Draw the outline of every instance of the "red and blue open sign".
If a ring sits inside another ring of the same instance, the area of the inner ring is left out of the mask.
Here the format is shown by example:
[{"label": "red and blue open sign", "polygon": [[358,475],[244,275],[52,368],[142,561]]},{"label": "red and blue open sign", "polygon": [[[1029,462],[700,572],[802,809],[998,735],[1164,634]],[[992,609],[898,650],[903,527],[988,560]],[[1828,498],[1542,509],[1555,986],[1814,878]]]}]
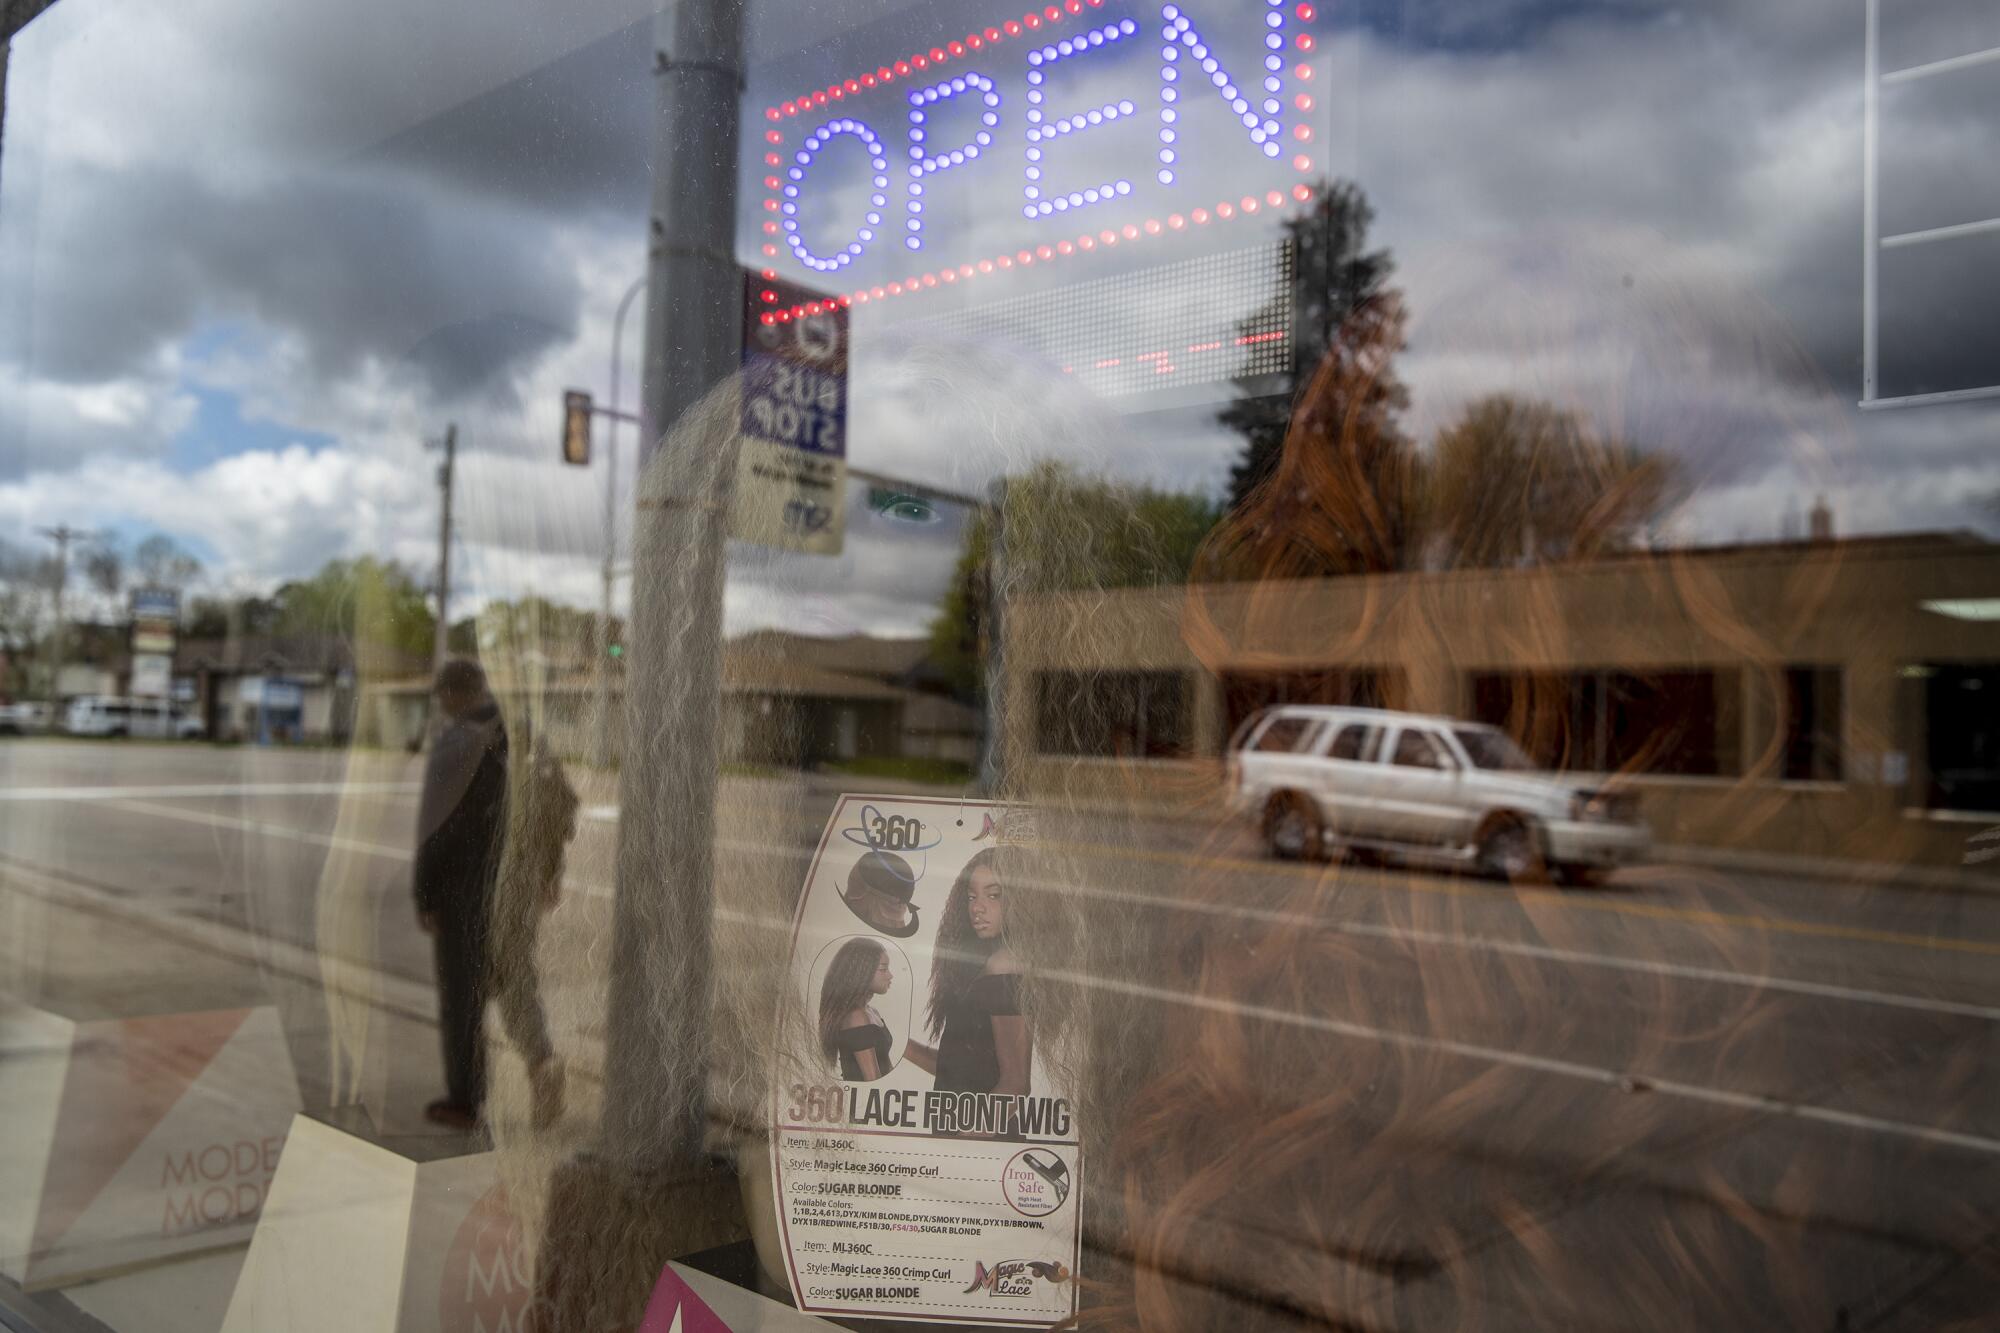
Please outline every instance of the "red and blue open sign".
[{"label": "red and blue open sign", "polygon": [[[1183,233],[1310,199],[1312,66],[1314,4],[1293,0],[1175,0],[1157,5],[1062,0],[764,108],[760,234],[762,323],[784,323],[812,312],[782,298],[780,268],[845,280],[829,299],[843,306],[867,304]],[[1123,73],[1112,95],[1079,95],[1063,76],[1114,61]],[[1151,123],[1142,156],[1128,133],[1115,154],[1078,153],[1072,147],[1099,132]],[[1208,139],[1207,156],[1227,155],[1226,170],[1187,161],[1191,132],[1199,126],[1209,134],[1230,125],[1229,139]],[[1019,219],[996,251],[992,223],[1011,214]],[[970,200],[978,200],[978,226],[965,225]],[[1158,60],[1139,58],[1152,45]]]}]

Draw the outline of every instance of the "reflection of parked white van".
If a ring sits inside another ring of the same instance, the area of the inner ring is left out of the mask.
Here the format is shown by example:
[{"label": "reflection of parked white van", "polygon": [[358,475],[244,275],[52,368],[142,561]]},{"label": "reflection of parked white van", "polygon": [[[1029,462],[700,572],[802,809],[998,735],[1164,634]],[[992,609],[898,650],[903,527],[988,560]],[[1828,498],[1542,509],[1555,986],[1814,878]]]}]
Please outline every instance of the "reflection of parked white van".
[{"label": "reflection of parked white van", "polygon": [[105,696],[84,696],[71,701],[64,718],[64,730],[74,736],[194,739],[203,735],[203,727],[199,720],[184,713],[176,704],[163,700],[138,700]]},{"label": "reflection of parked white van", "polygon": [[25,701],[0,706],[0,735],[29,735],[47,731],[51,724],[53,710],[51,705],[45,702]]}]

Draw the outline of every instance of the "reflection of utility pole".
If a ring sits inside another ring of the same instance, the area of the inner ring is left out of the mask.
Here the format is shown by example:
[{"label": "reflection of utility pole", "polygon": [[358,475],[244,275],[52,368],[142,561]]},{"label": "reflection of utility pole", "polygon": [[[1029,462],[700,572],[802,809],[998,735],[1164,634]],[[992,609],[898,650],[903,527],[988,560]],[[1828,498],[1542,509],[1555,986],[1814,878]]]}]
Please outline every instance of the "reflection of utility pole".
[{"label": "reflection of utility pole", "polygon": [[[674,834],[657,839],[658,818],[625,817],[619,822],[601,1142],[626,1171],[640,1174],[700,1161],[706,1120],[715,821],[720,701],[719,659],[724,563],[722,534],[709,516],[727,496],[708,494],[715,461],[687,448],[659,459],[641,491],[657,491],[677,513],[640,507],[633,537],[634,573],[625,679],[629,725],[619,787],[623,811],[659,811],[671,792]],[[738,367],[743,281],[735,256],[744,0],[662,0],[655,24],[654,194],[648,234],[648,292],[641,413],[641,477],[665,433]],[[691,1080],[683,1087],[662,1083],[667,1069]],[[671,571],[673,605],[659,593]]]},{"label": "reflection of utility pole", "polygon": [[620,410],[620,390],[623,329],[627,313],[636,297],[646,288],[648,278],[642,277],[634,281],[622,297],[614,318],[608,412],[602,413],[607,417],[605,520],[602,589],[596,668],[596,729],[592,762],[600,769],[609,764],[611,720],[610,690],[612,641],[612,611],[615,570],[617,499],[617,432],[624,415]]},{"label": "reflection of utility pole", "polygon": [[456,426],[451,422],[440,445],[427,441],[425,448],[442,447],[445,460],[438,466],[437,478],[441,494],[436,620],[434,636],[434,670],[444,664],[448,655],[449,562],[451,545],[452,507],[455,468]]},{"label": "reflection of utility pole", "polygon": [[66,649],[66,611],[65,600],[69,549],[73,542],[88,535],[65,524],[37,529],[39,534],[53,540],[57,549],[55,572],[55,621],[51,653],[52,665],[49,680],[49,697],[51,703],[60,705],[60,684]]}]

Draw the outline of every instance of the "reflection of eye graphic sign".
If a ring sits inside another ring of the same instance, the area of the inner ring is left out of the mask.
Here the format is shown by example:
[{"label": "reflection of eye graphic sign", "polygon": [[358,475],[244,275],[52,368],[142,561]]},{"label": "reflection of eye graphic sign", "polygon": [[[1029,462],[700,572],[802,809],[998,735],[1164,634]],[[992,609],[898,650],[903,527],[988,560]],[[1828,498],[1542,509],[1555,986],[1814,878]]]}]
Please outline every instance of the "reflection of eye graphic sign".
[{"label": "reflection of eye graphic sign", "polygon": [[[1208,0],[1140,6],[1129,18],[1102,14],[1103,0],[1065,0],[964,34],[938,33],[938,44],[767,106],[760,175],[764,188],[761,254],[860,285],[837,296],[843,304],[880,300],[1136,242],[1194,235],[1211,224],[1310,199],[1310,126],[1314,4],[1287,0]],[[766,322],[801,315],[801,308],[774,297],[761,313]],[[1010,216],[1006,248],[992,251],[993,224]],[[889,146],[907,140],[902,161]]]},{"label": "reflection of eye graphic sign", "polygon": [[875,513],[898,522],[916,524],[931,524],[939,522],[941,518],[935,505],[923,497],[877,487],[869,491],[869,507]]}]

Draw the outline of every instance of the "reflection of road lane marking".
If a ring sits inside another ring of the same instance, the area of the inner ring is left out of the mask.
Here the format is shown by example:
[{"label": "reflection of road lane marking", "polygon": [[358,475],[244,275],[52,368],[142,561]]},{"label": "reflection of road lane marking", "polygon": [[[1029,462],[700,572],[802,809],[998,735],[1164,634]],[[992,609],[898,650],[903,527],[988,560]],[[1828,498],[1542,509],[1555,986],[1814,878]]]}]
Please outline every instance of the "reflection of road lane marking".
[{"label": "reflection of road lane marking", "polygon": [[[1225,1000],[1086,974],[1051,972],[1053,976],[1080,986],[1098,988],[1166,1003],[1207,1009],[1413,1049],[1436,1051],[1509,1067],[1624,1089],[1641,1080],[1650,1092],[1690,1101],[1800,1119],[1820,1124],[1918,1140],[2000,1156],[2000,1140],[1900,1121],[1656,1077],[1636,1071],[1619,1070],[1428,1035],[1399,1032],[1348,1021]],[[357,850],[408,862],[412,855],[404,849],[315,835],[281,825],[131,802],[118,807],[195,822],[244,827],[318,843],[348,842]],[[784,922],[723,910],[717,915],[738,922],[784,930]],[[726,849],[771,852],[766,846],[722,843]],[[576,888],[593,893],[609,893],[603,886],[577,883]],[[1914,1006],[1930,1003],[1903,996]],[[1748,983],[1770,979],[1743,978]]]},{"label": "reflection of road lane marking", "polygon": [[[1332,930],[1354,936],[1421,943],[1688,980],[1994,1021],[2000,1020],[2000,1007],[1643,959],[1562,949],[1482,935],[1457,935],[1359,923],[1333,921],[1242,906],[1180,902],[1092,886],[1069,886],[1067,891],[1149,907],[1198,912]],[[133,802],[118,802],[115,808],[210,826],[257,832],[404,862],[413,859],[409,849],[312,832],[268,821]],[[718,849],[742,853],[783,855],[785,851],[761,844],[720,839]],[[609,898],[611,886],[565,877],[566,890]],[[1928,938],[1871,933],[1878,942],[1930,944]],[[1275,863],[1241,863],[1271,872],[1288,869]],[[747,923],[751,918],[729,913],[729,919]]]},{"label": "reflection of road lane marking", "polygon": [[[1768,916],[1632,902],[1585,896],[1564,890],[1524,888],[1499,889],[1492,885],[1362,870],[1350,866],[1337,869],[1345,886],[1375,891],[1441,894],[1497,903],[1512,899],[1531,901],[1538,906],[1704,925],[1736,926],[1771,933],[1834,938],[1928,950],[1942,950],[2000,957],[2000,940],[1957,939]],[[1325,867],[1237,857],[1205,857],[1193,853],[1060,842],[1052,839],[1043,845],[1088,859],[1144,861],[1218,871],[1317,877],[1330,871]],[[616,805],[593,807],[592,818],[605,822],[616,823]]]},{"label": "reflection of road lane marking", "polygon": [[1410,1049],[1442,1053],[1478,1061],[1627,1090],[1643,1085],[1646,1094],[1667,1096],[1705,1104],[1795,1118],[1832,1126],[1924,1141],[2000,1157],[2000,1139],[1860,1114],[1831,1108],[1656,1077],[1639,1071],[1619,1070],[1428,1035],[1403,1032],[1348,1021],[1225,1000],[1078,973],[1050,972],[1050,976],[1075,984],[1149,999]]},{"label": "reflection of road lane marking", "polygon": [[1315,877],[1328,873],[1346,874],[1351,887],[1453,895],[1494,902],[1506,901],[1504,894],[1542,906],[1673,921],[1690,924],[1735,926],[1767,932],[1826,937],[1917,948],[2000,956],[2000,941],[1954,939],[1751,914],[1627,902],[1550,889],[1501,889],[1491,885],[1462,883],[1445,880],[1393,877],[1381,874],[1351,875],[1345,869],[1228,857],[1205,858],[1190,854],[1131,848],[1112,849],[1051,841],[1048,846],[1088,858],[1120,858],[1191,866],[1212,871],[1236,870],[1283,875]]},{"label": "reflection of road lane marking", "polygon": [[420,790],[420,784],[408,782],[310,782],[302,783],[241,783],[117,786],[73,786],[0,788],[0,801],[119,801],[134,798],[158,799],[236,796],[267,796],[373,794],[414,794]]},{"label": "reflection of road lane marking", "polygon": [[369,842],[337,835],[323,834],[273,821],[158,805],[146,801],[121,799],[111,803],[115,809],[210,827],[266,834],[326,848],[408,861],[414,858],[412,849]]},{"label": "reflection of road lane marking", "polygon": [[1113,901],[1313,929],[1332,930],[1346,935],[1427,944],[1692,980],[2000,1021],[2000,1007],[1937,999],[1770,976],[1736,973],[1721,969],[1564,949],[1490,936],[1436,932],[1358,922],[1334,921],[1302,914],[1211,902],[1166,902],[1149,895],[1087,886],[1072,886],[1072,892]]}]

